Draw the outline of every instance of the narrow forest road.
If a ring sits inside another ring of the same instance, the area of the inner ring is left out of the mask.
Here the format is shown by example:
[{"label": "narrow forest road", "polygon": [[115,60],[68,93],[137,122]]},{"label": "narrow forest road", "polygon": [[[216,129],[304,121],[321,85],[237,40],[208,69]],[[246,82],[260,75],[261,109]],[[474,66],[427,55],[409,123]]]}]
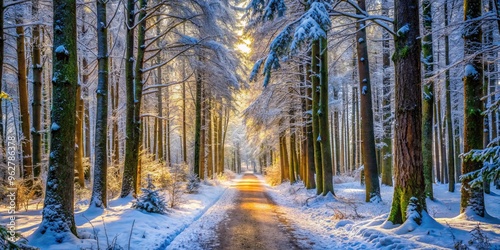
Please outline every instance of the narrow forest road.
[{"label": "narrow forest road", "polygon": [[281,249],[285,250],[298,249],[295,240],[292,236],[290,226],[288,226],[285,220],[281,219],[276,210],[276,206],[266,193],[266,189],[256,176],[250,173],[245,173],[244,177],[235,186],[237,193],[234,202],[234,207],[227,212],[227,216],[217,227],[216,233],[217,249],[237,250],[248,249],[254,249],[263,250],[268,249],[277,250]]}]

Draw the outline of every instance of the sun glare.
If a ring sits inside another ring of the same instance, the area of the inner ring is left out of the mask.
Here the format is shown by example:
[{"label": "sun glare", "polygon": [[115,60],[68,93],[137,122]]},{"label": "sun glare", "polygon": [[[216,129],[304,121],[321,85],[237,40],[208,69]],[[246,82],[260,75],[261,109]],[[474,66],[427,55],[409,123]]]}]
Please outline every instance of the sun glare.
[{"label": "sun glare", "polygon": [[249,54],[251,52],[251,48],[246,44],[245,43],[241,43],[236,45],[236,49],[246,54]]}]

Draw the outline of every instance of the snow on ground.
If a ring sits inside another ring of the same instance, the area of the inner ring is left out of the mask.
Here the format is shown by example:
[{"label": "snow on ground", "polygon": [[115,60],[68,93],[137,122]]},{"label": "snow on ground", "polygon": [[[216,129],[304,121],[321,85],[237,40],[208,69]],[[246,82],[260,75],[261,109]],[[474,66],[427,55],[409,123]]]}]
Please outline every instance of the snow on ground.
[{"label": "snow on ground", "polygon": [[234,207],[234,198],[237,193],[236,189],[230,186],[216,204],[213,205],[200,219],[196,221],[174,239],[166,249],[172,250],[183,249],[195,250],[204,249],[217,249],[217,242],[214,241],[217,228],[217,225],[227,217],[227,212]]},{"label": "snow on ground", "polygon": [[[454,248],[454,244],[460,241],[472,249],[480,249],[480,244],[477,240],[473,245],[468,244],[471,237],[471,231],[478,225],[477,221],[466,220],[463,215],[459,215],[460,193],[460,185],[456,185],[456,193],[447,192],[448,185],[440,184],[434,186],[435,201],[427,200],[428,216],[424,215],[423,224],[417,228],[411,223],[406,223],[401,226],[395,226],[386,220],[390,211],[390,207],[392,200],[393,188],[388,186],[381,186],[382,203],[374,204],[364,202],[365,196],[364,186],[347,177],[336,179],[335,187],[336,196],[315,197],[315,190],[306,190],[302,184],[291,185],[286,183],[273,187],[268,186],[268,191],[275,202],[280,205],[280,212],[294,228],[294,235],[304,249],[429,249],[447,249]],[[478,222],[482,232],[485,233],[491,245],[488,249],[500,249],[500,215],[500,191],[492,187],[491,195],[485,195],[487,210],[490,216]]]},{"label": "snow on ground", "polygon": [[[122,198],[110,201],[107,209],[103,211],[94,209],[75,211],[75,220],[80,239],[77,244],[73,243],[54,245],[48,245],[41,243],[35,244],[43,250],[48,249],[97,249],[97,243],[103,249],[116,243],[125,249],[164,249],[178,235],[191,224],[197,220],[214,204],[228,191],[227,187],[233,182],[225,182],[216,184],[212,182],[201,185],[197,194],[185,194],[183,203],[176,208],[172,209],[165,215],[142,212],[131,208],[133,198]],[[18,232],[27,237],[37,229],[41,221],[41,213],[43,205],[39,204],[36,210],[34,204],[28,212],[21,211],[16,214],[17,218],[16,223]],[[0,208],[0,223],[5,225],[9,218],[5,208]],[[94,235],[98,235],[98,242],[94,239]]]}]

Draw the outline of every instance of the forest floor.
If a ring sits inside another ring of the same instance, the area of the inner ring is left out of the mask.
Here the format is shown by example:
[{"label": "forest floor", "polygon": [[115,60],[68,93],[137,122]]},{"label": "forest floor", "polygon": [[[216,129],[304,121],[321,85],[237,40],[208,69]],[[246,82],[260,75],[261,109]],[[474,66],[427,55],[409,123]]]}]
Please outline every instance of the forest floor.
[{"label": "forest floor", "polygon": [[[132,198],[110,200],[109,208],[104,211],[89,211],[84,201],[77,203],[75,217],[80,238],[77,242],[54,245],[38,244],[41,249],[104,249],[115,243],[126,249],[184,250],[235,249],[331,249],[452,249],[461,245],[462,249],[500,249],[500,191],[492,187],[492,193],[485,195],[488,214],[485,218],[469,217],[459,213],[460,184],[456,184],[456,192],[449,193],[447,184],[434,184],[435,201],[427,200],[427,211],[420,226],[410,223],[395,225],[386,221],[392,200],[393,187],[381,186],[382,203],[364,203],[364,187],[354,177],[342,176],[334,178],[336,195],[316,196],[314,190],[307,190],[301,182],[292,185],[286,182],[276,186],[267,185],[262,176],[248,172],[230,181],[205,181],[197,194],[185,194],[183,203],[165,215],[145,213],[131,208]],[[41,220],[41,207],[33,204],[28,211],[17,213],[17,231],[27,237],[37,228]],[[0,224],[8,220],[5,208],[0,206]],[[482,238],[477,238],[479,226]]]}]

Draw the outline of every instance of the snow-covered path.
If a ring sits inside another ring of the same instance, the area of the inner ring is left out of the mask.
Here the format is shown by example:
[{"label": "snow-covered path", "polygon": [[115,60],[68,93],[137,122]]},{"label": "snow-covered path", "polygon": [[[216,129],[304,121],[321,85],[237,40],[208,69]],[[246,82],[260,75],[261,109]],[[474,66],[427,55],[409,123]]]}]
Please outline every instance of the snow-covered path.
[{"label": "snow-covered path", "polygon": [[[192,250],[201,249],[206,249],[213,245],[213,240],[215,233],[216,227],[223,219],[227,217],[227,211],[234,207],[234,198],[238,191],[232,186],[227,188],[218,201],[205,212],[202,216],[174,238],[166,248],[166,249],[188,249]],[[157,250],[161,250],[165,249],[165,247],[163,246]]]},{"label": "snow-covered path", "polygon": [[277,207],[269,197],[263,184],[254,174],[247,173],[237,183],[227,190],[221,199],[198,220],[176,238],[166,249],[258,249],[262,250],[267,249],[304,249],[297,246],[293,237],[291,229],[284,218],[277,213]]}]

